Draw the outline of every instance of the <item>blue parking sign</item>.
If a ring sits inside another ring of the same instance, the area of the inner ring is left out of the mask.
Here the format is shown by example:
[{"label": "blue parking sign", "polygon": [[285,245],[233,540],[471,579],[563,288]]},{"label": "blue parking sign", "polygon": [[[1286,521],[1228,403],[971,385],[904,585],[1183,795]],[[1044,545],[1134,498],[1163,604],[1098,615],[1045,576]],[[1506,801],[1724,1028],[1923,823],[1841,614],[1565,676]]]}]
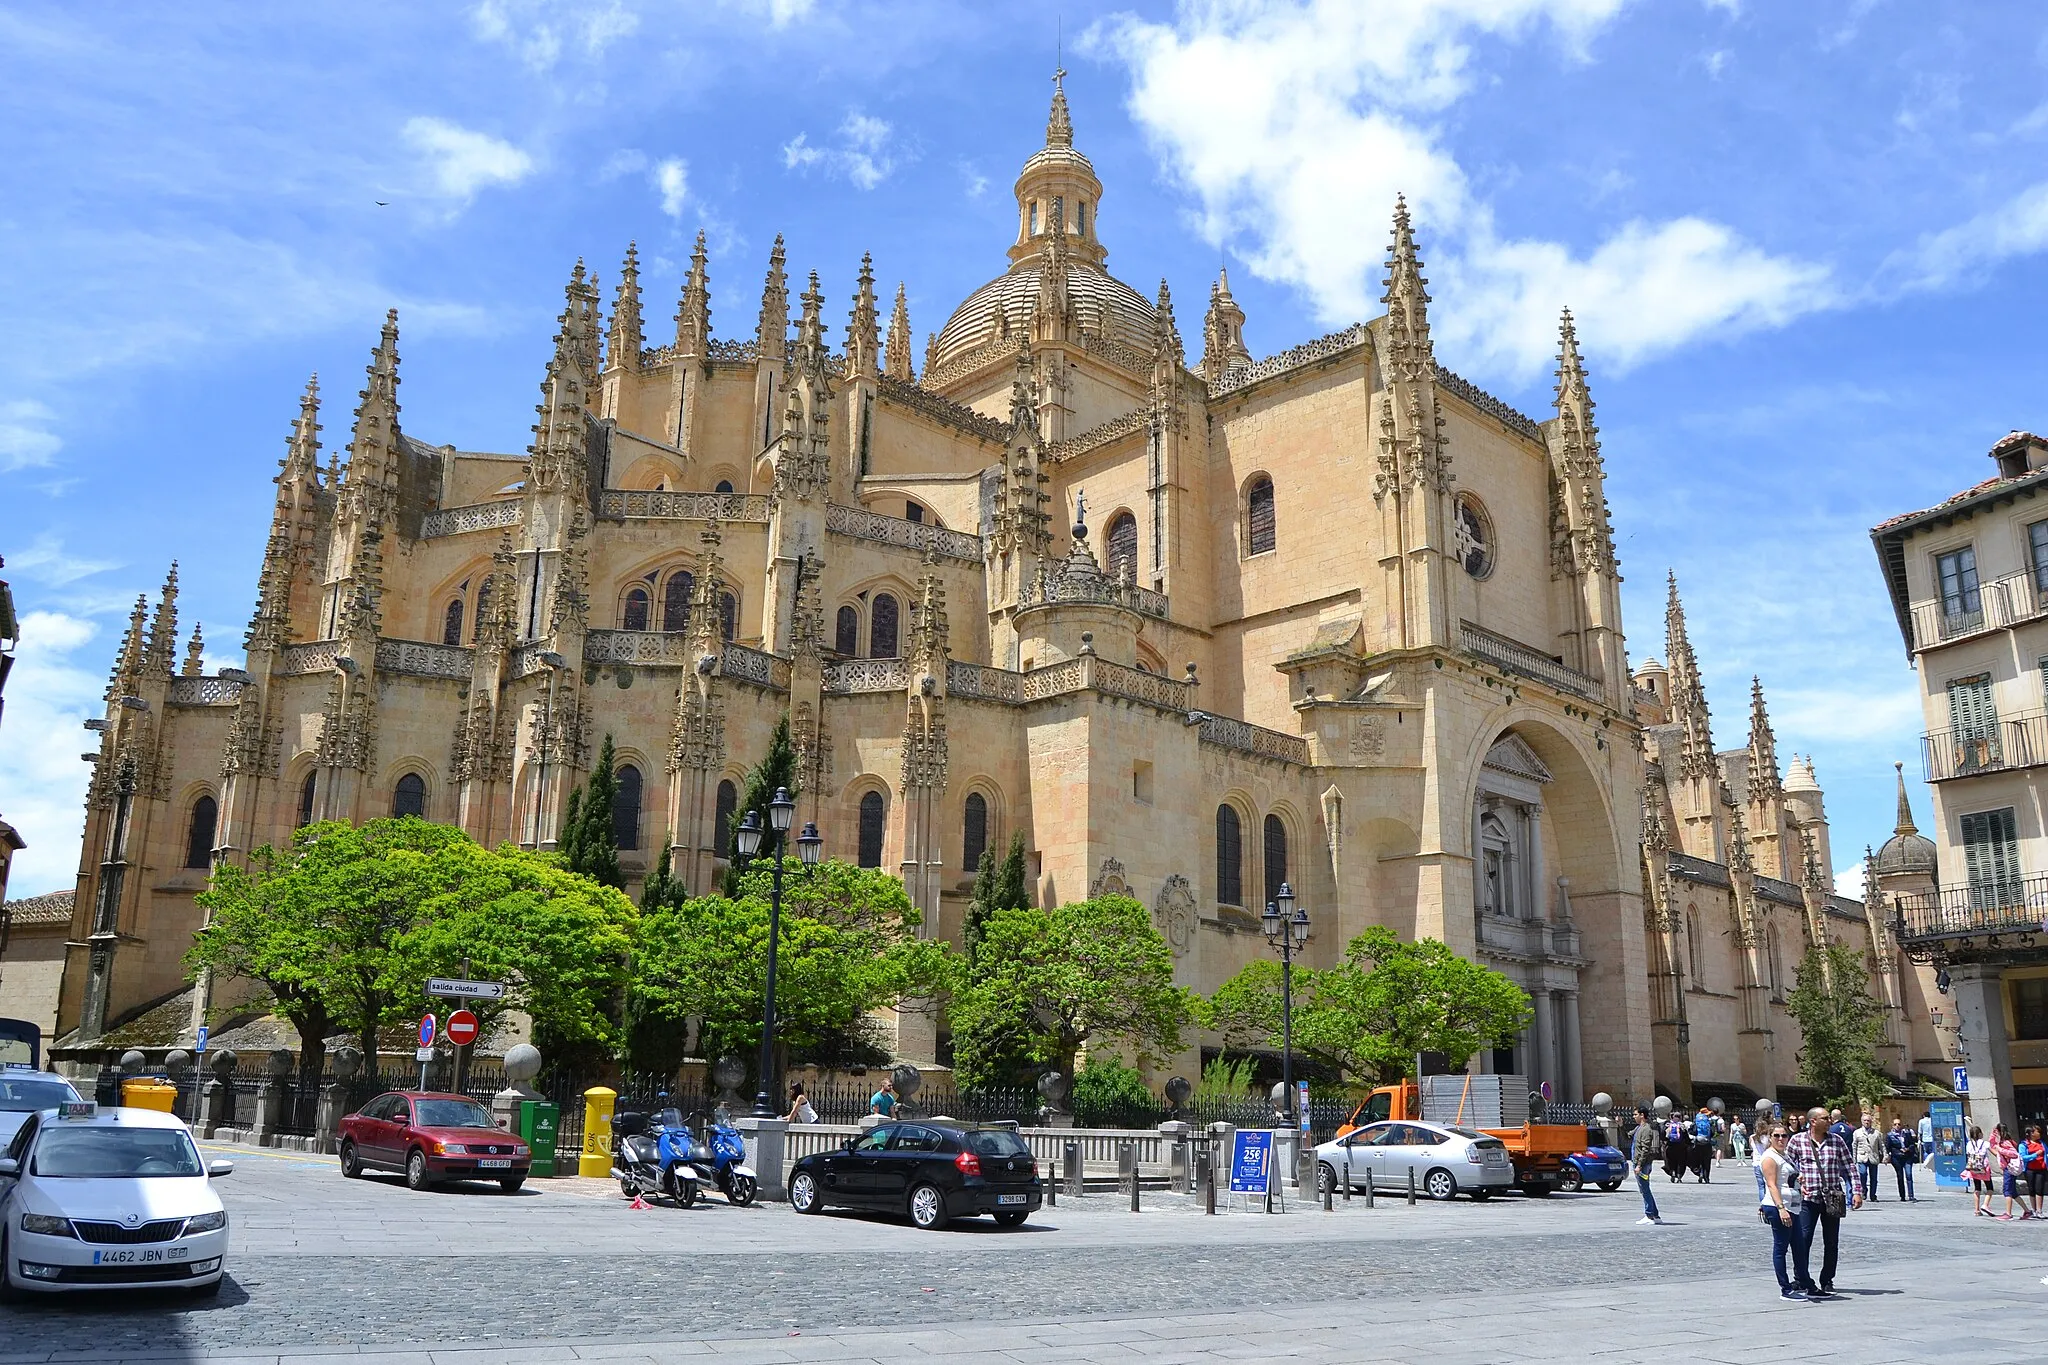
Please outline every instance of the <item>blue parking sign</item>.
[{"label": "blue parking sign", "polygon": [[1266,1193],[1270,1176],[1272,1132],[1263,1130],[1239,1130],[1234,1134],[1230,1170],[1230,1188],[1231,1192]]},{"label": "blue parking sign", "polygon": [[1952,1089],[1956,1095],[1967,1095],[1969,1091],[1969,1081],[1967,1068],[1962,1066],[1952,1067],[1953,1081]]}]

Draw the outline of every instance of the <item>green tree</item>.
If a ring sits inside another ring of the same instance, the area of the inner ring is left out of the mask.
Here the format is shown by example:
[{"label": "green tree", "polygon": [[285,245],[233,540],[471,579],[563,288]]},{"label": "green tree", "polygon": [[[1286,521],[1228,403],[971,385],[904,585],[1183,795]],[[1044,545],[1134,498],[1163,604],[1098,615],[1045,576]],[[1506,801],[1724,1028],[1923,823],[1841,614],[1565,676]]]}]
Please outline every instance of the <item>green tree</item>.
[{"label": "green tree", "polygon": [[1844,946],[1810,947],[1796,970],[1794,990],[1787,999],[1787,1008],[1800,1025],[1803,1042],[1797,1057],[1801,1082],[1820,1092],[1831,1105],[1870,1102],[1890,1092],[1890,1080],[1876,1060],[1875,1051],[1883,1036],[1882,1008],[1867,990],[1867,963],[1862,955]]},{"label": "green tree", "polygon": [[1020,830],[1012,833],[1007,854],[998,863],[991,849],[983,849],[965,916],[963,945],[970,958],[978,952],[983,926],[991,914],[1001,910],[1024,909],[1030,906],[1031,898],[1027,882],[1024,839]]},{"label": "green tree", "polygon": [[[765,854],[772,829],[770,806],[778,789],[786,790],[792,798],[798,794],[796,755],[791,736],[788,713],[784,711],[772,733],[768,753],[749,772],[729,825],[724,895],[737,898],[746,860],[739,852],[738,831],[748,813],[752,812],[764,833],[762,850]],[[793,840],[797,831],[793,828],[787,837]]]},{"label": "green tree", "polygon": [[571,791],[558,848],[569,870],[611,887],[623,890],[625,883],[619,864],[614,812],[618,789],[612,736],[606,735],[588,782]]},{"label": "green tree", "polygon": [[1031,1068],[1043,1066],[1072,1076],[1075,1055],[1091,1041],[1124,1045],[1141,1052],[1176,1052],[1195,1011],[1190,993],[1174,984],[1172,952],[1143,906],[1126,896],[1106,895],[1048,910],[1029,907],[993,910],[984,923],[980,948],[951,1002],[956,1066],[965,1084],[982,1085],[1022,1082]]},{"label": "green tree", "polygon": [[1140,1071],[1113,1056],[1090,1055],[1074,1076],[1070,1102],[1076,1122],[1083,1127],[1120,1128],[1148,1128],[1157,1123],[1159,1116],[1158,1100],[1146,1084]]}]

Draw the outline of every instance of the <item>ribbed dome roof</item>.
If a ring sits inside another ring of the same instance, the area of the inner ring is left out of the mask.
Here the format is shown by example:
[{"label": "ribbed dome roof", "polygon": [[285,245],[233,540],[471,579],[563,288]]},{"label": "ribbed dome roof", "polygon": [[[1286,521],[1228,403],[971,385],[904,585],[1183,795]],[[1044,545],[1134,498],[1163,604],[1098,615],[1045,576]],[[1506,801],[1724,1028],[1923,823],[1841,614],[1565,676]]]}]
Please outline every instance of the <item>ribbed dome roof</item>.
[{"label": "ribbed dome roof", "polygon": [[[929,363],[934,370],[992,340],[1027,333],[1039,299],[1042,261],[1032,257],[973,291],[955,311],[940,333]],[[1079,330],[1117,341],[1149,356],[1153,346],[1156,315],[1154,305],[1131,287],[1086,261],[1072,260],[1067,265],[1067,289]]]},{"label": "ribbed dome roof", "polygon": [[1902,764],[1895,764],[1898,780],[1898,821],[1894,836],[1881,847],[1875,858],[1875,869],[1878,874],[1909,872],[1933,873],[1936,868],[1936,846],[1933,841],[1919,834],[1913,820]]}]

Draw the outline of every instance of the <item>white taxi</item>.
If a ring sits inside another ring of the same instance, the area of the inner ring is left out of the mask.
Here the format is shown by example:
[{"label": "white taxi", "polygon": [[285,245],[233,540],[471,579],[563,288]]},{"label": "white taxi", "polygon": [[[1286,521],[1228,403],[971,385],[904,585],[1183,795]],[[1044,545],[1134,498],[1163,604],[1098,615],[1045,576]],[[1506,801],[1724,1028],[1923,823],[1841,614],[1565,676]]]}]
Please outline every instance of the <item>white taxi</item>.
[{"label": "white taxi", "polygon": [[32,1114],[0,1157],[0,1296],[12,1297],[24,1290],[60,1291],[115,1288],[188,1287],[204,1297],[218,1293],[222,1281],[228,1237],[228,1216],[209,1181],[232,1173],[231,1161],[204,1163],[185,1124],[171,1114],[134,1108],[100,1108],[88,1101]]}]

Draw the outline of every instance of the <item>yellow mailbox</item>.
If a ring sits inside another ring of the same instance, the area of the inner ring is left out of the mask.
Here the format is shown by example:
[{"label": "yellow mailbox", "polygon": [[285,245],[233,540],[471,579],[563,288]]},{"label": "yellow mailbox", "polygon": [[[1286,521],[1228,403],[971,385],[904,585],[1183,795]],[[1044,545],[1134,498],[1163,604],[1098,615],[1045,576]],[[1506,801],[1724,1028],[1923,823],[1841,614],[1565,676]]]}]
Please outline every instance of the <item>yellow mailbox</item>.
[{"label": "yellow mailbox", "polygon": [[610,1088],[599,1086],[584,1091],[585,1107],[582,1148],[577,1173],[582,1177],[607,1178],[611,1172],[613,1119],[617,1093]]}]

